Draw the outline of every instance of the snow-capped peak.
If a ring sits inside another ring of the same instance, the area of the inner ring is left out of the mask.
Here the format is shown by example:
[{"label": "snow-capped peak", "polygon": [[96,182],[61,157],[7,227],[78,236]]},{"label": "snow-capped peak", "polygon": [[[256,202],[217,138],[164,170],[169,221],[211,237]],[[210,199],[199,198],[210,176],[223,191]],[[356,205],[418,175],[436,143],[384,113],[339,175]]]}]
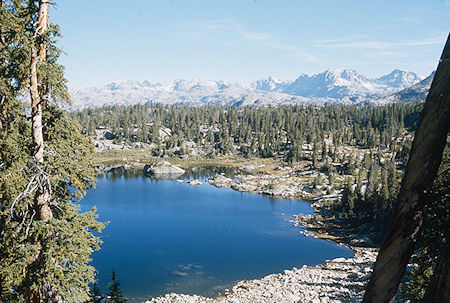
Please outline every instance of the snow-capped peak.
[{"label": "snow-capped peak", "polygon": [[287,86],[284,92],[305,97],[321,97],[342,98],[347,96],[351,97],[369,95],[376,92],[374,91],[376,90],[367,78],[350,69],[342,68],[328,69],[324,72],[310,76],[303,74],[294,81],[291,85]]},{"label": "snow-capped peak", "polygon": [[407,88],[425,79],[425,77],[405,70],[395,69],[389,74],[374,80],[378,83],[384,85],[401,89]]},{"label": "snow-capped peak", "polygon": [[[355,71],[351,69],[345,68],[336,68],[334,69],[329,69],[324,72],[325,76],[328,78],[332,79],[336,79],[341,78],[349,80],[356,78],[366,78]],[[317,75],[322,75],[320,74],[319,74]]]},{"label": "snow-capped peak", "polygon": [[277,78],[269,77],[266,79],[258,80],[250,84],[250,88],[255,90],[272,91],[281,91],[291,82],[281,80]]}]

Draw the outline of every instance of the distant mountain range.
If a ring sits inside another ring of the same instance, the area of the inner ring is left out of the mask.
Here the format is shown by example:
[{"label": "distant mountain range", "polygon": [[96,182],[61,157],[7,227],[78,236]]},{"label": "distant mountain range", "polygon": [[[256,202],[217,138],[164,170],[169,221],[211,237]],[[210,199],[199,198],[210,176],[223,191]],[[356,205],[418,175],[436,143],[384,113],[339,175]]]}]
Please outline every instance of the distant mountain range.
[{"label": "distant mountain range", "polygon": [[295,81],[284,81],[270,77],[266,79],[256,81],[246,86],[235,83],[228,83],[223,81],[177,80],[169,84],[132,81],[116,82],[107,85],[101,88],[89,87],[79,89],[71,93],[72,99],[72,105],[70,109],[74,110],[83,108],[117,104],[128,105],[143,103],[185,104],[196,106],[202,105],[239,106],[276,106],[284,104],[341,104],[383,104],[408,101],[424,98],[429,90],[434,73],[427,78],[409,71],[395,70],[389,74],[375,79],[370,79],[350,69],[331,69],[324,72],[310,76],[302,73]]}]

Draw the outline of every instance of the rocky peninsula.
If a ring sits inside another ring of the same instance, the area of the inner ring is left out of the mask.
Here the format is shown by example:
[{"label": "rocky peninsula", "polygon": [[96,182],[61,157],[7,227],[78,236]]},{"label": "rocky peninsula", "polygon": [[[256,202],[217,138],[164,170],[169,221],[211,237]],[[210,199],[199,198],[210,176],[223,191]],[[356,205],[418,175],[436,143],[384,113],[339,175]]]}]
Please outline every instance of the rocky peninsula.
[{"label": "rocky peninsula", "polygon": [[[229,178],[223,175],[219,175],[209,178],[207,182],[217,187],[224,187],[239,191],[273,196],[298,198],[310,200],[317,200],[325,196],[329,199],[336,199],[340,197],[340,190],[334,190],[330,184],[328,176],[310,167],[310,165],[305,164],[292,166],[283,165],[272,167],[249,165],[238,167],[242,173],[234,176],[234,178]],[[336,178],[339,181],[344,178],[340,176]]]}]

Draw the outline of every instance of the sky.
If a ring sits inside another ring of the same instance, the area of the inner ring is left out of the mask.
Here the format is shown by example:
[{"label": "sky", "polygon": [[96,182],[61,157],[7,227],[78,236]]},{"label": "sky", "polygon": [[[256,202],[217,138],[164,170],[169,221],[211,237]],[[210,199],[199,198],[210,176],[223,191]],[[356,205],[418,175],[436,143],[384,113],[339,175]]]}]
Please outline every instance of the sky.
[{"label": "sky", "polygon": [[60,26],[62,35],[57,44],[64,50],[59,62],[66,67],[66,74],[70,88],[89,86],[102,86],[115,81],[134,80],[167,83],[180,79],[220,80],[244,84],[271,76],[285,80],[293,80],[303,73],[310,75],[334,68],[350,68],[370,78],[376,78],[389,73],[394,69],[408,70],[426,76],[436,68],[450,29],[450,0],[291,0],[64,0],[56,0],[50,11],[50,20]]}]

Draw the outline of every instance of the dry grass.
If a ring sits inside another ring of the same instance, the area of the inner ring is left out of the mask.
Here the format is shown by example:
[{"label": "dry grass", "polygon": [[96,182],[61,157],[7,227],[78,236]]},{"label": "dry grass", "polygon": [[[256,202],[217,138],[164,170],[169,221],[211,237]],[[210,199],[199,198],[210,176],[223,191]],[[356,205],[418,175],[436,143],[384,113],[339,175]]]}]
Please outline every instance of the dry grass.
[{"label": "dry grass", "polygon": [[[163,161],[161,158],[152,156],[150,150],[108,150],[100,153],[96,153],[94,157],[94,162],[97,164],[112,165],[119,165],[128,163],[137,166],[144,165],[148,163]],[[173,164],[185,167],[204,166],[212,165],[221,166],[237,167],[248,164],[250,162],[255,161],[252,159],[248,159],[232,156],[225,157],[218,157],[213,159],[196,157],[190,157],[186,159],[182,159],[177,157],[170,157],[163,159],[170,162]]]}]

